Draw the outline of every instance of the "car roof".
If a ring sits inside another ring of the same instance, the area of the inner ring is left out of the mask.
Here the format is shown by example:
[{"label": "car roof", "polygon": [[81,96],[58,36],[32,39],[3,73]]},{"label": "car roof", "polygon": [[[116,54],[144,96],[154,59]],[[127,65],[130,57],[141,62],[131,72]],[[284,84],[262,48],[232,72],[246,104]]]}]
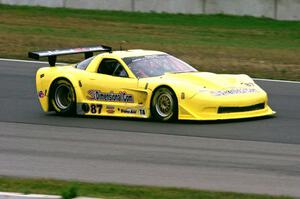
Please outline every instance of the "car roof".
[{"label": "car roof", "polygon": [[137,49],[133,49],[131,50],[114,51],[113,51],[109,53],[104,53],[97,55],[100,56],[104,56],[109,54],[110,55],[117,56],[121,58],[129,57],[133,57],[144,56],[151,55],[166,54],[166,53],[159,51],[145,50]]}]

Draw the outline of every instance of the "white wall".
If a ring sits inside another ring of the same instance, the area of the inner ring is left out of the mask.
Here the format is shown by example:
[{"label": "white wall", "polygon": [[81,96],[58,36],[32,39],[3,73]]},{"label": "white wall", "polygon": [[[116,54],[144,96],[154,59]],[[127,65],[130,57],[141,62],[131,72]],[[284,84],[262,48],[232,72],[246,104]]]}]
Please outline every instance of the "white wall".
[{"label": "white wall", "polygon": [[277,19],[292,20],[300,20],[300,0],[278,0],[277,11]]},{"label": "white wall", "polygon": [[111,10],[135,11],[146,12],[161,12],[174,13],[197,14],[213,14],[220,13],[238,15],[261,16],[284,20],[300,20],[300,0],[0,0],[0,3],[14,5],[28,5],[54,7],[60,7],[77,8],[88,9]]},{"label": "white wall", "polygon": [[71,8],[92,9],[107,10],[115,10],[132,11],[132,0],[66,0],[65,2],[65,6]]},{"label": "white wall", "polygon": [[189,1],[181,0],[135,0],[134,9],[134,11],[149,12],[153,12],[153,11],[157,12],[178,13],[185,13],[198,14],[203,13],[203,5],[202,0],[187,0]]},{"label": "white wall", "polygon": [[237,15],[245,15],[270,17],[271,19],[274,15],[274,0],[210,0],[206,1],[206,7],[205,9],[206,13],[223,13]]},{"label": "white wall", "polygon": [[16,5],[29,5],[38,6],[55,7],[63,7],[64,5],[62,0],[1,0],[2,5],[3,4]]}]

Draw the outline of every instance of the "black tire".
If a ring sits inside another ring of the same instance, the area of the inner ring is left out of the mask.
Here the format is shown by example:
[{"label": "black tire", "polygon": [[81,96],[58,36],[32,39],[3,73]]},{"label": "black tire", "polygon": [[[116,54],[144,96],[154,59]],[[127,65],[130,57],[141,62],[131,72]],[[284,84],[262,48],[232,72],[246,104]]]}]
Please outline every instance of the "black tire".
[{"label": "black tire", "polygon": [[151,114],[153,119],[156,120],[165,122],[169,121],[173,121],[178,119],[178,104],[177,99],[175,95],[169,88],[165,87],[161,87],[157,89],[153,95],[151,102]]},{"label": "black tire", "polygon": [[51,95],[50,102],[56,113],[63,115],[72,115],[76,113],[76,96],[75,91],[71,83],[64,79],[62,79],[55,82],[51,90]]}]

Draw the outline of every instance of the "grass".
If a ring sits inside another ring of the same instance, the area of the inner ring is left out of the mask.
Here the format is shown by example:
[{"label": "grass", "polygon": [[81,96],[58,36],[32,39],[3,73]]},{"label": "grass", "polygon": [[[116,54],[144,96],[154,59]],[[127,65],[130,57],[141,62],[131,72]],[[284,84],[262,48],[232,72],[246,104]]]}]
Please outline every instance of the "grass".
[{"label": "grass", "polygon": [[0,177],[0,191],[11,192],[19,192],[27,194],[34,193],[56,195],[61,195],[68,199],[78,195],[80,196],[99,197],[107,199],[201,199],[251,199],[292,199],[289,197],[283,197],[285,196],[278,197],[265,195],[245,194],[226,192],[218,192],[204,191],[188,189],[168,188],[137,186],[133,186],[118,184],[89,183],[74,181],[51,180],[47,179],[34,179],[16,178]]},{"label": "grass", "polygon": [[[208,71],[220,73],[246,73],[253,77],[300,80],[300,22],[286,21],[277,21],[265,18],[243,17],[220,15],[197,15],[138,13],[107,11],[85,10],[65,9],[0,5],[0,57],[17,58],[26,58],[28,51],[102,44],[110,45],[118,49],[122,40],[128,41],[126,48],[154,49],[168,52],[190,63],[201,71]],[[74,59],[67,57],[67,61],[74,61]]]}]

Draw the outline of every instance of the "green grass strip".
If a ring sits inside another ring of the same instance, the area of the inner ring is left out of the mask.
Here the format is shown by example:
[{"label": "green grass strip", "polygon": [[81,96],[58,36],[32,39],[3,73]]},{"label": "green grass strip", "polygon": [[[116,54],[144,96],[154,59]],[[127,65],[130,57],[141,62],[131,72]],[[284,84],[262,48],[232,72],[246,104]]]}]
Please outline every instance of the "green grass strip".
[{"label": "green grass strip", "polygon": [[225,199],[290,199],[290,197],[283,197],[285,196],[278,197],[266,195],[246,194],[226,192],[220,192],[206,191],[190,189],[168,188],[144,186],[137,186],[117,184],[96,183],[92,183],[73,181],[54,180],[44,179],[30,179],[22,178],[0,177],[0,191],[13,192],[19,192],[27,194],[34,193],[42,194],[63,195],[66,197],[73,195],[95,197],[100,197],[110,199],[220,199],[218,198]]},{"label": "green grass strip", "polygon": [[221,14],[207,15],[179,14],[157,13],[126,12],[124,11],[110,11],[88,10],[81,9],[59,8],[34,7],[22,6],[12,6],[0,4],[1,12],[16,12],[19,14],[25,14],[31,16],[54,16],[63,18],[71,16],[83,19],[89,19],[104,20],[133,23],[161,25],[174,25],[183,26],[181,25],[190,26],[222,27],[254,29],[260,28],[261,29],[273,29],[273,30],[285,28],[287,30],[300,30],[300,21],[281,21],[268,18],[262,18],[247,16],[241,17]]},{"label": "green grass strip", "polygon": [[[0,57],[27,59],[27,51],[53,49],[104,44],[111,46],[115,49],[119,49],[121,41],[129,41],[123,48],[132,49],[147,49],[164,51],[186,61],[201,71],[220,73],[247,74],[253,77],[292,80],[300,80],[300,21],[279,21],[271,19],[245,16],[213,15],[193,15],[157,13],[148,13],[113,11],[87,10],[77,9],[13,6],[0,4]],[[67,59],[61,61],[75,61]]]}]

